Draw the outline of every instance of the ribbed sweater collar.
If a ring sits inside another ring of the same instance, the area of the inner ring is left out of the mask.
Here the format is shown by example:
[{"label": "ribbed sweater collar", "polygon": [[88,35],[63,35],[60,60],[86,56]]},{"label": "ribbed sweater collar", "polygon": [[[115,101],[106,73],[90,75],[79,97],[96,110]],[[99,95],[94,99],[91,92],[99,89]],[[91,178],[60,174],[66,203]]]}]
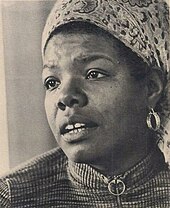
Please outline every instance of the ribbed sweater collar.
[{"label": "ribbed sweater collar", "polygon": [[143,184],[150,179],[155,176],[158,172],[164,168],[165,164],[163,155],[157,147],[155,147],[149,154],[135,165],[125,172],[117,176],[107,177],[97,171],[92,167],[86,164],[80,163],[75,163],[71,161],[68,161],[68,173],[71,180],[76,186],[81,186],[90,188],[95,189],[105,189],[110,181],[116,178],[120,179],[125,183],[126,189],[130,189],[134,187],[137,187]]}]

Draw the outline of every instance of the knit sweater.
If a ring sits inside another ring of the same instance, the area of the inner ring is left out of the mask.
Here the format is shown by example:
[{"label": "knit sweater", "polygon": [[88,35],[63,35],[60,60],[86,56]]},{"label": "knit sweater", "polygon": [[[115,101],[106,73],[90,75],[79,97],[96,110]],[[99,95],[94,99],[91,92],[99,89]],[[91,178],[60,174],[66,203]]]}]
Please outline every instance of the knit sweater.
[{"label": "knit sweater", "polygon": [[0,180],[0,207],[24,208],[27,207],[32,208],[39,207],[43,208],[48,207],[92,207],[138,208],[170,208],[170,173],[164,161],[164,158],[161,152],[156,148],[137,164],[121,175],[108,178],[97,171],[87,164],[76,163],[69,161],[63,152],[60,148],[57,148],[33,160],[23,167],[5,177]]}]

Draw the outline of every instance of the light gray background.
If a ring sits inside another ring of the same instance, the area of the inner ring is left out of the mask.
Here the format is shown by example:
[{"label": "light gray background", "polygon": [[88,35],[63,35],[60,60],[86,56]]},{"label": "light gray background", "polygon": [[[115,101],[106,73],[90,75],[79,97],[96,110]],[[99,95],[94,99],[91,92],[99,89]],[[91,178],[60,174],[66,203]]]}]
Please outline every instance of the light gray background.
[{"label": "light gray background", "polygon": [[7,110],[8,133],[9,141],[9,153],[10,167],[13,167],[32,157],[48,150],[56,146],[56,142],[48,126],[44,109],[44,91],[41,79],[42,64],[41,53],[41,35],[47,17],[55,1],[12,1],[10,2],[6,2],[2,4],[3,35],[4,41],[5,71],[6,80]]}]

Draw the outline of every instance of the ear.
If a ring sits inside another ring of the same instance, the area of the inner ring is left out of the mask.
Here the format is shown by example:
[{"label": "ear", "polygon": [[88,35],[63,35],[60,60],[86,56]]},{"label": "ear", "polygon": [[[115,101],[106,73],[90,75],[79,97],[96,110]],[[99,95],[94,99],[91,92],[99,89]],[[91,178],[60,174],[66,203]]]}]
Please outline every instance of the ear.
[{"label": "ear", "polygon": [[148,97],[148,104],[149,106],[147,107],[151,107],[154,108],[159,100],[161,96],[163,89],[163,82],[161,74],[156,71],[157,70],[153,70],[149,73],[147,81]]}]

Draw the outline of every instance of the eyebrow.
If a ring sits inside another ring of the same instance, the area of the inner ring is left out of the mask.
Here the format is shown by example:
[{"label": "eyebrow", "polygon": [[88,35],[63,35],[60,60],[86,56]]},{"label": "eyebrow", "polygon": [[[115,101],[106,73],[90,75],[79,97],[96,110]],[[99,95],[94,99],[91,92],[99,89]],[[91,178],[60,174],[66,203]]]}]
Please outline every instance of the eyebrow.
[{"label": "eyebrow", "polygon": [[78,62],[82,61],[86,63],[87,61],[87,63],[98,59],[106,59],[114,63],[114,62],[112,58],[108,56],[103,54],[104,53],[96,53],[94,54],[81,54],[78,56],[74,58],[75,63],[76,62]]},{"label": "eyebrow", "polygon": [[[84,63],[88,63],[95,60],[100,59],[105,59],[113,63],[114,63],[113,59],[112,58],[108,56],[103,54],[104,53],[97,53],[93,54],[93,53],[91,54],[81,54],[76,57],[73,58],[73,62],[76,63],[76,62],[80,63],[82,61]],[[58,68],[57,64],[53,64],[55,63],[51,64],[45,64],[43,65],[43,69],[47,69],[46,68],[50,69],[54,69]]]},{"label": "eyebrow", "polygon": [[43,70],[47,68],[50,69],[58,68],[56,67],[58,66],[54,64],[50,64],[48,65],[49,64],[44,64],[43,66]]}]

